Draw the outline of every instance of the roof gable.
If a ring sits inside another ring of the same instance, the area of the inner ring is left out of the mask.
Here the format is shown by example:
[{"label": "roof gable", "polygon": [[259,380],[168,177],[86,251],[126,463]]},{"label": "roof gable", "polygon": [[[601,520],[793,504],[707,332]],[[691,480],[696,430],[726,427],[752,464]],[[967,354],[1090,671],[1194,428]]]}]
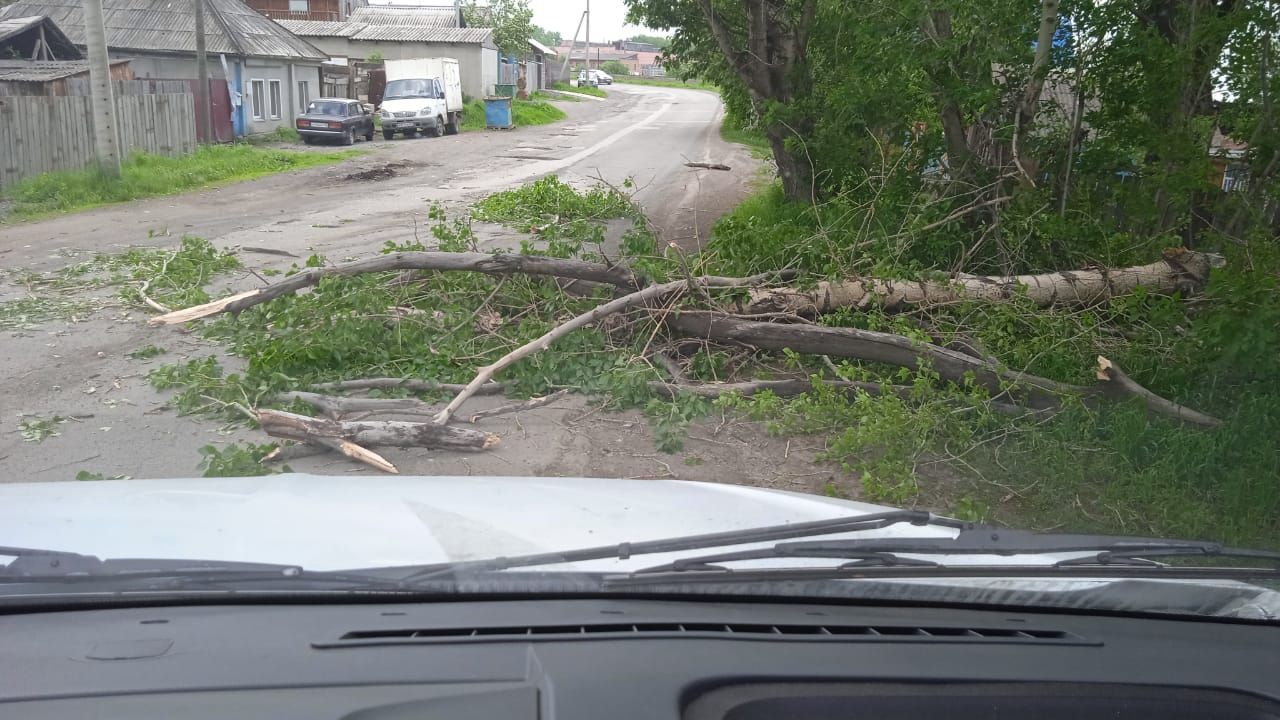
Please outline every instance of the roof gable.
[{"label": "roof gable", "polygon": [[[120,50],[189,53],[195,52],[194,0],[103,0],[104,22],[109,48]],[[206,0],[205,42],[208,53],[292,59],[322,60],[328,57],[310,44],[237,0]],[[82,3],[78,0],[19,0],[0,10],[0,19],[32,15],[46,15],[61,27],[68,38],[77,45],[85,45]]]},{"label": "roof gable", "polygon": [[0,46],[6,46],[16,51],[25,59],[35,58],[39,38],[42,34],[53,60],[76,60],[83,59],[82,53],[52,19],[42,15],[25,17],[11,17],[0,21]]}]

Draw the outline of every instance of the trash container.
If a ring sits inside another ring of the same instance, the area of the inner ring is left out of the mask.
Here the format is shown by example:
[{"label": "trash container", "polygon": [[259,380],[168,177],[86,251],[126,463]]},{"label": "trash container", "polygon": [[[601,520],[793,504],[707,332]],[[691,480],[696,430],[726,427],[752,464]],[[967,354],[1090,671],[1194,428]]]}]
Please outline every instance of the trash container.
[{"label": "trash container", "polygon": [[495,95],[505,97],[515,97],[517,88],[516,84],[495,84]]},{"label": "trash container", "polygon": [[485,98],[485,117],[487,129],[509,129],[514,127],[512,108],[512,97],[491,96]]}]

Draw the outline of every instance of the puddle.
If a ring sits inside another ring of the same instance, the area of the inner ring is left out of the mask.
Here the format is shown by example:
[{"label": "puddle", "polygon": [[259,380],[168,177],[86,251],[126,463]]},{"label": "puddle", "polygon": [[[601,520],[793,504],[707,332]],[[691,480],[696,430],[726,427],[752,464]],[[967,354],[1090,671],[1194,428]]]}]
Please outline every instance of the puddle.
[{"label": "puddle", "polygon": [[389,179],[395,177],[399,174],[399,170],[410,166],[410,163],[404,162],[391,162],[361,171],[351,173],[343,177],[344,180],[351,181],[377,181]]}]

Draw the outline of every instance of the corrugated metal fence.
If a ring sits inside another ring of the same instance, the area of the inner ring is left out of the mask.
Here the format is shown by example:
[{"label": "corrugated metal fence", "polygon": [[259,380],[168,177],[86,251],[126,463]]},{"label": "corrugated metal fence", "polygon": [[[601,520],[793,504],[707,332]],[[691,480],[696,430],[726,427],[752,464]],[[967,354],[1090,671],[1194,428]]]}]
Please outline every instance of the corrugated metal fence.
[{"label": "corrugated metal fence", "polygon": [[[91,98],[82,96],[0,98],[0,188],[6,187],[22,179],[50,171],[79,169],[93,165],[96,156],[91,117]],[[172,156],[195,152],[196,134],[193,95],[181,94],[119,95],[115,97],[121,152],[126,155],[136,151]]]}]

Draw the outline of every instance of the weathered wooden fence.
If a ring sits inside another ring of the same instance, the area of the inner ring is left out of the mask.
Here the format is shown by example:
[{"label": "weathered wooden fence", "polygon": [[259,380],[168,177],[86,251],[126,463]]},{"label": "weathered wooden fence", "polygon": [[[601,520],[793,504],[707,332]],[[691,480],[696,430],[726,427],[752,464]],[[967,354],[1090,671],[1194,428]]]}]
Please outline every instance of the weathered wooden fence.
[{"label": "weathered wooden fence", "polygon": [[[0,189],[25,178],[51,171],[80,169],[92,165],[97,159],[92,126],[91,98],[82,96],[0,98]],[[121,153],[126,156],[137,151],[172,156],[194,152],[196,148],[196,132],[193,95],[187,94],[117,95],[115,99]]]}]

